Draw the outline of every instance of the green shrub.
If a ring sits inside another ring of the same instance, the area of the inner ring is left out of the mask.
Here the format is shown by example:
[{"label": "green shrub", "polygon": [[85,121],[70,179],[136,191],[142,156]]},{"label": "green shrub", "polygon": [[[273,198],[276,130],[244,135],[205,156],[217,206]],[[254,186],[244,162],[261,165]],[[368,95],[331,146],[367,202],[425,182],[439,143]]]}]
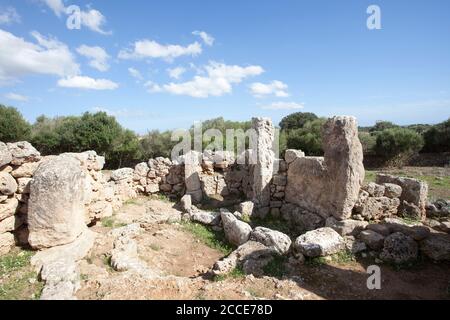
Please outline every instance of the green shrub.
[{"label": "green shrub", "polygon": [[29,139],[30,130],[31,126],[23,117],[19,111],[15,108],[5,106],[0,104],[0,141],[5,142],[13,142],[25,140]]},{"label": "green shrub", "polygon": [[450,152],[450,117],[447,121],[443,122],[431,127],[431,128],[424,132],[424,142],[425,142],[423,150],[425,152]]},{"label": "green shrub", "polygon": [[376,154],[389,161],[393,161],[400,165],[413,154],[421,150],[424,143],[421,135],[412,130],[403,128],[391,128],[377,133],[375,150]]}]

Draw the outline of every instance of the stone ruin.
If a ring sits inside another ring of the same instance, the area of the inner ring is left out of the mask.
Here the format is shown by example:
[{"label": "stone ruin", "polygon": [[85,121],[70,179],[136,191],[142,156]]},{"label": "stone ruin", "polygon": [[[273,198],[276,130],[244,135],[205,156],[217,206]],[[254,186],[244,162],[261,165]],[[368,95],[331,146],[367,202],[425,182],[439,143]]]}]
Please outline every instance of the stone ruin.
[{"label": "stone ruin", "polygon": [[[364,173],[362,148],[358,138],[357,123],[354,117],[341,116],[328,119],[323,130],[324,157],[309,157],[299,150],[287,150],[283,159],[276,159],[272,147],[274,139],[274,128],[270,119],[254,118],[251,124],[258,134],[256,150],[247,150],[243,156],[257,155],[257,164],[239,164],[234,154],[205,152],[201,154],[193,152],[185,156],[185,164],[161,157],[137,164],[134,168],[122,168],[107,174],[102,171],[106,160],[92,151],[43,157],[29,142],[0,143],[0,255],[7,253],[14,245],[30,247],[39,251],[32,257],[32,262],[46,283],[42,299],[71,299],[77,288],[77,262],[88,254],[95,240],[95,233],[88,228],[101,219],[110,216],[128,200],[140,195],[164,194],[173,199],[181,199],[179,206],[183,213],[183,218],[223,230],[228,241],[238,249],[216,263],[212,271],[216,274],[227,273],[239,264],[246,273],[261,274],[262,268],[275,256],[285,256],[300,263],[307,257],[327,256],[345,249],[355,253],[374,255],[385,262],[404,263],[417,259],[419,253],[435,261],[450,260],[450,202],[441,200],[433,204],[427,201],[427,184],[418,180],[381,174],[377,175],[376,182],[363,185]],[[112,231],[115,239],[112,263],[117,270],[133,270],[148,277],[156,276],[138,259],[136,246],[130,236],[141,229],[136,224]],[[263,227],[252,228],[247,219],[264,219],[269,218],[285,222],[291,231],[290,235]],[[201,210],[204,202],[215,205],[220,211]],[[412,226],[399,218],[412,219],[416,221]]]}]

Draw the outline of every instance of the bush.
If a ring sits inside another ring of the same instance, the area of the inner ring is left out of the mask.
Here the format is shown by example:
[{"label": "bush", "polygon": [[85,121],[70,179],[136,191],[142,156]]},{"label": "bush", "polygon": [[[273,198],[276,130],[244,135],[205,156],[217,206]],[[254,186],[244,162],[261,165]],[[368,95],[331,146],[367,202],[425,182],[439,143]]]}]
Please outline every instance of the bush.
[{"label": "bush", "polygon": [[376,143],[375,150],[377,155],[380,156],[389,161],[394,161],[396,165],[401,165],[413,154],[422,149],[424,143],[421,135],[412,130],[403,128],[391,128],[378,133],[376,137]]},{"label": "bush", "polygon": [[364,155],[371,155],[375,153],[376,139],[377,141],[376,135],[373,135],[367,132],[359,132],[359,139],[362,145]]},{"label": "bush", "polygon": [[304,127],[306,123],[307,123],[315,120],[319,118],[314,113],[304,112],[299,112],[288,115],[281,120],[280,125],[281,130],[285,130],[300,129]]},{"label": "bush", "polygon": [[322,129],[326,119],[322,118],[318,118],[318,119],[311,121],[305,123],[302,128],[298,129],[293,129],[286,132],[286,144],[288,149],[298,149],[304,151],[308,155],[314,156],[318,156],[323,155],[322,142]]},{"label": "bush", "polygon": [[387,121],[377,121],[375,125],[369,129],[370,132],[374,132],[383,131],[388,129],[397,128],[398,126],[391,122]]},{"label": "bush", "polygon": [[423,150],[425,152],[450,152],[450,117],[448,120],[437,125],[433,126],[424,133],[424,138],[425,144]]},{"label": "bush", "polygon": [[14,142],[23,140],[27,140],[29,138],[30,130],[31,126],[23,117],[19,111],[15,108],[11,107],[7,107],[0,104],[0,141],[5,142]]}]

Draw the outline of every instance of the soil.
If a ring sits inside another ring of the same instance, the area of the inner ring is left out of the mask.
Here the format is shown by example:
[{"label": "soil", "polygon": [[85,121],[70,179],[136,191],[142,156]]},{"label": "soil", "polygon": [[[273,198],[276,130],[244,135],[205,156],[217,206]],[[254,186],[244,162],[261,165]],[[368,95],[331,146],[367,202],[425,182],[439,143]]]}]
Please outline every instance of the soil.
[{"label": "soil", "polygon": [[284,263],[284,272],[282,277],[242,275],[230,276],[220,280],[214,279],[209,271],[217,260],[223,257],[223,253],[204,244],[177,222],[171,221],[177,211],[170,202],[152,199],[141,198],[126,205],[115,215],[116,224],[121,225],[138,221],[146,221],[143,225],[145,229],[136,239],[140,258],[146,262],[149,268],[157,270],[163,276],[156,278],[148,279],[126,272],[116,272],[108,265],[108,253],[112,247],[112,239],[106,235],[112,229],[98,225],[93,228],[99,235],[91,255],[80,263],[82,278],[81,288],[76,294],[78,299],[241,299],[371,299],[450,299],[450,263],[435,264],[426,260],[410,268],[399,270],[387,265],[381,265],[381,290],[369,290],[366,285],[368,275],[366,271],[367,266],[375,263],[370,258],[340,263],[332,261],[317,265]]}]

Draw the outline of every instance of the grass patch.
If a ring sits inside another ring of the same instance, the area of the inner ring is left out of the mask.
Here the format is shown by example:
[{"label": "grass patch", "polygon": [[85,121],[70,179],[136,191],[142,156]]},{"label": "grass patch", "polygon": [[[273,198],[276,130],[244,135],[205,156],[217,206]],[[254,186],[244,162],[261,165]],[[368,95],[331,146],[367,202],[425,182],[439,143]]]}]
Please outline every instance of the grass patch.
[{"label": "grass patch", "polygon": [[159,251],[163,248],[162,247],[156,244],[150,244],[150,248],[155,251]]},{"label": "grass patch", "polygon": [[114,215],[110,217],[105,217],[100,220],[103,227],[110,228],[115,228],[122,227],[128,225],[125,223],[120,223],[116,222],[116,216]]},{"label": "grass patch", "polygon": [[327,264],[327,259],[326,261],[325,257],[305,257],[305,265],[311,267],[318,267]]},{"label": "grass patch", "polygon": [[283,256],[279,256],[277,255],[266,265],[263,268],[264,274],[268,275],[269,276],[280,278],[286,273],[285,264],[287,258]]},{"label": "grass patch", "polygon": [[136,198],[132,199],[129,199],[124,202],[124,205],[137,205],[139,204],[139,200]]},{"label": "grass patch", "polygon": [[240,266],[238,266],[233,269],[233,270],[226,274],[220,275],[215,275],[214,277],[214,281],[222,281],[228,279],[236,279],[245,277],[246,275]]},{"label": "grass patch", "polygon": [[256,218],[252,219],[250,219],[248,223],[250,223],[252,227],[252,228],[259,227],[259,226],[268,228],[274,230],[279,231],[286,234],[291,234],[292,232],[291,227],[290,229],[289,223],[279,218],[274,218],[269,215],[269,216],[263,219]]},{"label": "grass patch", "polygon": [[37,273],[33,271],[30,262],[33,252],[27,251],[14,250],[14,251],[0,258],[0,300],[14,300],[39,299],[43,287],[43,283],[37,281]]},{"label": "grass patch", "polygon": [[162,201],[168,203],[174,202],[166,195],[164,194],[153,194],[149,197],[153,200],[157,200]]},{"label": "grass patch", "polygon": [[416,225],[421,222],[420,219],[409,217],[399,217],[399,219],[403,222],[408,225]]},{"label": "grass patch", "polygon": [[328,263],[333,262],[337,264],[346,264],[351,263],[356,261],[356,257],[355,256],[350,250],[346,249],[342,250],[335,254],[330,256],[324,257],[315,257],[313,258],[309,257],[305,257],[305,265],[312,267],[316,267],[328,264]]},{"label": "grass patch", "polygon": [[214,231],[209,227],[196,223],[188,221],[181,222],[181,225],[184,230],[192,234],[195,238],[199,240],[209,247],[220,251],[225,255],[231,254],[233,247],[227,243],[223,232],[219,231]]},{"label": "grass patch", "polygon": [[365,183],[375,182],[376,178],[376,173],[375,171],[367,170],[365,172],[365,178],[364,183],[367,184]]}]

